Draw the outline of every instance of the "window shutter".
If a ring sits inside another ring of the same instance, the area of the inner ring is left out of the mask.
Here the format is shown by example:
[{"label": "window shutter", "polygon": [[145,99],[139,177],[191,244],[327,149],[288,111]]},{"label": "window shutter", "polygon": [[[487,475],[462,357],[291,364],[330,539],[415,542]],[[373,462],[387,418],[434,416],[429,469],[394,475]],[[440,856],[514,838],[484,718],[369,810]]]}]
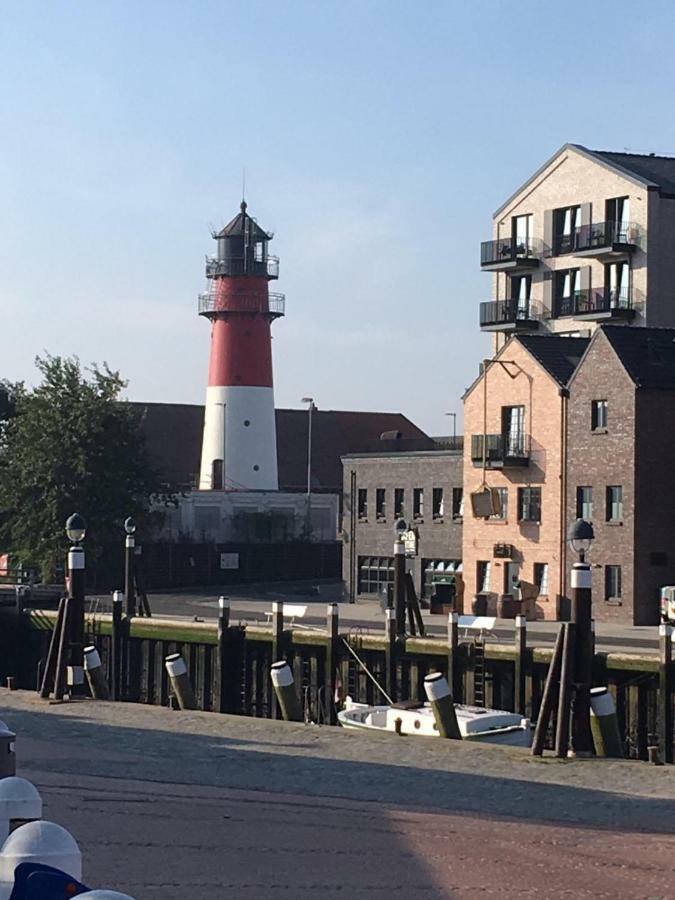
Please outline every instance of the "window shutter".
[{"label": "window shutter", "polygon": [[585,266],[580,268],[580,291],[585,292],[590,291],[591,285],[591,266]]},{"label": "window shutter", "polygon": [[545,210],[544,215],[544,253],[549,256],[552,255],[553,239],[553,224],[554,210]]},{"label": "window shutter", "polygon": [[591,224],[592,207],[592,203],[584,203],[580,205],[580,218],[579,222],[580,226],[587,226]]},{"label": "window shutter", "polygon": [[544,318],[550,318],[553,314],[553,281],[552,272],[547,272],[544,274],[543,289],[543,299],[542,297],[543,308],[542,312]]}]

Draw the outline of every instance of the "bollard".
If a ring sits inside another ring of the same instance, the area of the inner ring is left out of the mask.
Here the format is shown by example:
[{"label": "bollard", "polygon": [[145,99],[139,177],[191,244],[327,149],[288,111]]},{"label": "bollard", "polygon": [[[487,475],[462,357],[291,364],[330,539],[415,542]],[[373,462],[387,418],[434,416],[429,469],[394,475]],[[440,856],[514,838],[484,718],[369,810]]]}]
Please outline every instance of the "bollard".
[{"label": "bollard", "polygon": [[34,821],[23,825],[12,833],[3,844],[0,854],[0,885],[13,884],[15,868],[22,863],[39,863],[51,866],[60,870],[76,880],[80,880],[82,872],[82,857],[77,843],[67,830],[54,823],[46,821]]},{"label": "bollard", "polygon": [[0,820],[5,820],[8,824],[8,832],[10,833],[27,823],[42,820],[42,800],[40,794],[32,783],[21,777],[7,777],[0,780]]},{"label": "bollard", "polygon": [[121,677],[122,632],[123,630],[122,620],[123,612],[124,594],[120,591],[114,591],[112,599],[112,645],[111,676],[112,700],[122,700]]},{"label": "bollard", "polygon": [[99,700],[109,700],[109,691],[100,656],[96,647],[92,645],[84,648],[84,668],[91,692],[93,698]]},{"label": "bollard", "polygon": [[188,676],[186,664],[179,653],[175,653],[165,657],[165,666],[170,678],[173,691],[182,710],[193,710],[197,709],[197,704],[193,689]]},{"label": "bollard", "polygon": [[296,693],[292,671],[290,665],[283,659],[272,664],[270,673],[276,697],[284,720],[289,721],[303,721],[302,710]]},{"label": "bollard", "polygon": [[596,755],[600,757],[621,758],[625,756],[619,728],[614,699],[606,687],[597,687],[590,690],[591,713],[591,729]]},{"label": "bollard", "polygon": [[462,736],[459,727],[453,700],[447,680],[440,671],[425,676],[424,683],[425,691],[433,712],[439,736],[443,738],[461,740]]},{"label": "bollard", "polygon": [[16,765],[15,746],[16,734],[10,730],[4,722],[0,719],[0,779],[8,777],[14,776],[16,772]]}]

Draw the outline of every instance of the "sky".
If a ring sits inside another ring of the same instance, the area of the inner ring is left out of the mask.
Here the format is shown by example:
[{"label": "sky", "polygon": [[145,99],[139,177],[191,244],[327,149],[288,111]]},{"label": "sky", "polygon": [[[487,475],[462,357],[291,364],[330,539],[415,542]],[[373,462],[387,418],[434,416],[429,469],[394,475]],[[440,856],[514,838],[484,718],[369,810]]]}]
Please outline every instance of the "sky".
[{"label": "sky", "polygon": [[461,414],[461,397],[491,346],[478,327],[478,303],[490,299],[491,277],[479,271],[479,243],[491,237],[491,213],[566,140],[594,148],[675,154],[675,57],[672,52],[675,5],[655,0],[637,7],[627,0],[565,3],[335,0],[331,2],[127,2],[24,2],[3,3],[0,28],[0,378],[34,383],[36,354],[75,355],[84,363],[105,361],[128,379],[131,400],[202,403],[206,388],[210,326],[197,315],[197,294],[204,289],[204,255],[216,249],[209,230],[228,222],[239,209],[244,166],[249,212],[275,236],[269,250],[281,257],[281,278],[272,288],[286,293],[286,317],[273,323],[276,405],[299,408],[302,396],[312,396],[321,409],[401,411],[431,434],[448,434],[452,427],[446,412]]}]

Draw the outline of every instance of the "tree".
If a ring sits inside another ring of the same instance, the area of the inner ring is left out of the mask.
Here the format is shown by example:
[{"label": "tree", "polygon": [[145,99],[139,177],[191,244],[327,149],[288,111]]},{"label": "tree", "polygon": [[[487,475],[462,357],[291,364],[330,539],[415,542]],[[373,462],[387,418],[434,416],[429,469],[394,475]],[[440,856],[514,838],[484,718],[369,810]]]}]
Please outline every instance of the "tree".
[{"label": "tree", "polygon": [[121,540],[123,520],[130,515],[142,521],[152,519],[151,504],[175,502],[169,487],[163,485],[149,460],[141,433],[139,412],[119,397],[126,384],[116,371],[94,365],[84,372],[78,359],[47,356],[35,360],[43,380],[33,391],[22,385],[0,385],[3,402],[0,414],[0,549],[20,555],[22,562],[40,566],[44,579],[52,575],[57,564],[63,562],[67,541],[64,531],[65,520],[74,511],[80,512],[87,522],[87,553],[93,562],[107,542]]}]

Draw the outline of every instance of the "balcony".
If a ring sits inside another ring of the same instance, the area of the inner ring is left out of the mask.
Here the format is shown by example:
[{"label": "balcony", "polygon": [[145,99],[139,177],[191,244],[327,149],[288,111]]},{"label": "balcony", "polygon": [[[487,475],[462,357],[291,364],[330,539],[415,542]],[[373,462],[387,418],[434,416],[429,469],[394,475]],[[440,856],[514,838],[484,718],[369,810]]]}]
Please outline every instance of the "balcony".
[{"label": "balcony", "polygon": [[584,225],[575,229],[573,245],[567,252],[571,252],[577,257],[586,257],[602,259],[607,259],[632,253],[640,246],[641,230],[639,226],[634,223],[603,222]]},{"label": "balcony", "polygon": [[530,270],[539,266],[543,251],[543,242],[532,239],[503,238],[498,240],[487,241],[481,244],[481,270],[486,271],[507,271]]},{"label": "balcony", "polygon": [[529,435],[520,432],[516,434],[479,434],[471,436],[471,457],[474,467],[483,467],[484,460],[487,469],[498,469],[524,467],[529,465]]},{"label": "balcony", "polygon": [[480,326],[482,331],[489,332],[515,332],[536,330],[539,326],[539,315],[535,313],[535,303],[530,300],[506,299],[502,300],[484,302],[480,304]]},{"label": "balcony", "polygon": [[271,320],[285,315],[285,294],[270,292],[268,296],[251,294],[242,294],[220,297],[214,288],[198,295],[198,313],[207,317],[214,318],[219,314],[235,313],[266,314]]},{"label": "balcony", "polygon": [[575,292],[573,296],[560,298],[556,300],[554,308],[556,317],[572,316],[578,319],[591,321],[610,320],[630,320],[636,315],[633,303],[633,291],[626,289],[606,289],[594,289]]},{"label": "balcony", "polygon": [[231,257],[223,259],[206,256],[206,275],[208,279],[218,276],[257,275],[266,277],[270,279],[279,279],[279,258],[275,256],[268,256],[263,260],[258,260],[241,257]]}]

